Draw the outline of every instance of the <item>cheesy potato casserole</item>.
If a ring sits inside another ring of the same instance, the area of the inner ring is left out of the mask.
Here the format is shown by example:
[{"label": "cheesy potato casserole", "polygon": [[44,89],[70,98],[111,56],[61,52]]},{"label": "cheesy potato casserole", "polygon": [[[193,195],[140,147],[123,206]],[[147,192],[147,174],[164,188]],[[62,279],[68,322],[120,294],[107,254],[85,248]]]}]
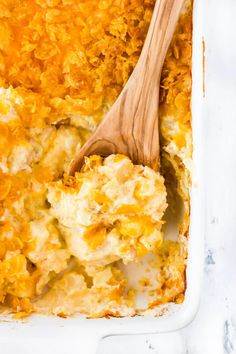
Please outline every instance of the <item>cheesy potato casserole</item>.
[{"label": "cheesy potato casserole", "polygon": [[[21,318],[34,312],[58,315],[64,317],[78,313],[91,317],[136,315],[142,312],[136,298],[138,289],[130,283],[125,267],[141,264],[145,259],[155,273],[153,280],[147,279],[150,268],[146,270],[146,277],[139,278],[139,288],[147,293],[146,310],[170,302],[183,302],[185,286],[185,272],[190,209],[189,204],[190,177],[192,156],[191,113],[190,106],[191,82],[192,4],[188,1],[180,19],[163,67],[160,91],[160,114],[161,172],[156,172],[145,166],[134,165],[128,157],[121,155],[112,155],[106,158],[91,156],[86,159],[81,171],[72,176],[68,175],[70,162],[95,129],[122,90],[138,60],[150,22],[155,0],[0,0],[0,308],[2,313],[13,313],[15,318]],[[178,219],[178,239],[172,240],[164,238],[169,219]]]}]

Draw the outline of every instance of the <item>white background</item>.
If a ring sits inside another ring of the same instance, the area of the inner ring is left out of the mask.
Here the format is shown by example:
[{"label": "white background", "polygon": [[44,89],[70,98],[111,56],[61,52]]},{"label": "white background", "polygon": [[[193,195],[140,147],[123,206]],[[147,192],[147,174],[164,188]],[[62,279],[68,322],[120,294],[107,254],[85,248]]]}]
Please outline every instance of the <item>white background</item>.
[{"label": "white background", "polygon": [[159,335],[131,336],[121,336],[105,338],[100,344],[98,354],[226,354],[236,353],[236,0],[197,0],[205,3],[204,17],[206,52],[206,111],[204,115],[205,123],[205,157],[206,195],[205,261],[204,280],[200,308],[196,317],[192,324],[178,333],[169,335],[165,338]]}]

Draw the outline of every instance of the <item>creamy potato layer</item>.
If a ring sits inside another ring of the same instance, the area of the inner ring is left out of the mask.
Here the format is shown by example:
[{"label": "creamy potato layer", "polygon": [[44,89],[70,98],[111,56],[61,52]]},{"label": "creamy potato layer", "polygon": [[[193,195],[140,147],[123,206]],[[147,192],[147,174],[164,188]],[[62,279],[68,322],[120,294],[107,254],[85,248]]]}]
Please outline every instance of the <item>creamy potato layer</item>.
[{"label": "creamy potato layer", "polygon": [[[192,149],[190,100],[191,94],[191,6],[188,2],[178,25],[164,65],[161,82],[160,109],[161,175],[144,166],[134,166],[128,158],[123,156],[111,156],[105,159],[94,157],[87,159],[83,170],[72,177],[68,177],[69,164],[76,153],[95,129],[122,89],[136,64],[142,48],[151,18],[155,0],[0,0],[0,303],[2,312],[14,313],[17,318],[36,312],[66,316],[81,312],[89,317],[133,315],[139,313],[134,290],[130,284],[124,270],[130,264],[141,264],[144,256],[154,255],[155,283],[152,287],[152,298],[146,308],[173,301],[183,302],[185,287],[185,263],[187,255],[186,243],[189,224],[189,191],[191,184],[190,173]],[[163,233],[166,222],[165,210],[168,202],[167,214],[176,214],[179,198],[184,207],[179,225],[179,237],[177,241],[163,240]]]},{"label": "creamy potato layer", "polygon": [[112,155],[104,159],[98,156],[87,157],[81,173],[75,173],[75,177],[67,177],[62,181],[51,183],[48,188],[47,198],[51,206],[50,212],[59,222],[59,227],[62,234],[72,255],[76,257],[81,264],[93,265],[97,267],[106,265],[116,261],[121,260],[125,263],[137,260],[140,256],[144,256],[149,251],[155,251],[162,243],[162,235],[161,230],[163,222],[162,217],[167,206],[166,201],[166,193],[163,176],[147,167],[133,165],[128,157],[121,155]]}]

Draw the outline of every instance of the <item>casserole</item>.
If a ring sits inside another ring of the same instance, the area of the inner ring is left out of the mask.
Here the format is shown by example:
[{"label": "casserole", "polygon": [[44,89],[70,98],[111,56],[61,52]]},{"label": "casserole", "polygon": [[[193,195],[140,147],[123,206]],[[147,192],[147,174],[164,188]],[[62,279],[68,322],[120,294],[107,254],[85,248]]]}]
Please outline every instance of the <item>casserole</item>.
[{"label": "casserole", "polygon": [[[202,90],[203,83],[202,68],[203,63],[202,58],[203,53],[202,40],[203,32],[201,18],[202,5],[200,1],[195,1],[194,8],[194,16],[193,57],[193,86],[192,90],[193,138],[194,153],[193,154],[194,167],[193,176],[193,184],[191,194],[191,216],[188,251],[187,280],[187,287],[185,295],[185,301],[181,304],[169,304],[165,309],[161,316],[155,317],[150,314],[141,317],[100,319],[87,320],[79,316],[75,318],[66,319],[46,317],[34,315],[25,322],[16,322],[4,318],[0,324],[1,328],[0,341],[2,350],[6,353],[11,353],[20,352],[29,353],[33,351],[37,353],[47,352],[48,348],[52,347],[54,352],[59,353],[70,353],[74,352],[83,353],[94,353],[98,339],[105,335],[110,334],[164,332],[176,330],[184,326],[191,321],[195,314],[197,309],[199,299],[203,256],[203,215],[204,211],[203,206],[202,147],[202,126],[201,122]],[[11,340],[11,335],[14,335],[14,341]]]}]

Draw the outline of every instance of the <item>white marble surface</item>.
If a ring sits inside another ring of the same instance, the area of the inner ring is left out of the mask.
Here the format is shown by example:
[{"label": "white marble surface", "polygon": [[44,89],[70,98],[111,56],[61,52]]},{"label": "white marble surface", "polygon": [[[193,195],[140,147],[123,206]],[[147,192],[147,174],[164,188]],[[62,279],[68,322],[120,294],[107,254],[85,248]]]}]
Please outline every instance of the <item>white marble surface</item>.
[{"label": "white marble surface", "polygon": [[99,354],[216,354],[227,354],[236,353],[236,0],[197,0],[205,2],[205,11],[204,18],[206,49],[206,66],[207,76],[206,87],[205,144],[206,198],[205,259],[204,278],[200,308],[196,317],[191,325],[175,334],[168,335],[167,345],[163,346],[163,336],[157,335],[110,337],[103,340],[99,347]]}]

